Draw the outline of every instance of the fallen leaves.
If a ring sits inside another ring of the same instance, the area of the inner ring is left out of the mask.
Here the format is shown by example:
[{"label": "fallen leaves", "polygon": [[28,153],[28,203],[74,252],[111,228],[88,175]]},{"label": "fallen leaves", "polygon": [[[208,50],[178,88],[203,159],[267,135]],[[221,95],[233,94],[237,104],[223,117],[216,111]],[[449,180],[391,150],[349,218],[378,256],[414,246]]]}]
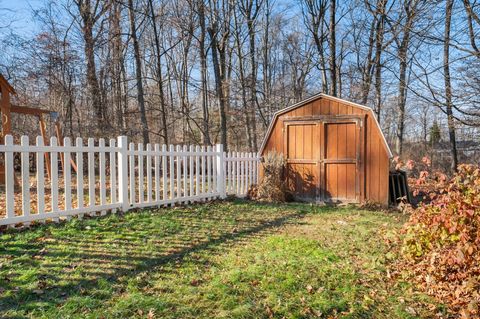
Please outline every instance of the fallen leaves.
[{"label": "fallen leaves", "polygon": [[447,304],[451,312],[461,315],[465,318],[472,318],[480,316],[477,304],[480,304],[480,284],[478,280],[480,276],[480,204],[480,167],[472,165],[460,165],[458,173],[444,186],[443,180],[438,182],[439,191],[430,193],[432,201],[421,205],[413,211],[409,221],[404,227],[403,253],[406,259],[400,263],[403,270],[418,283],[419,287],[427,293]]},{"label": "fallen leaves", "polygon": [[265,311],[267,315],[269,318],[273,318],[274,317],[274,313],[270,306],[266,305],[265,307]]},{"label": "fallen leaves", "polygon": [[307,287],[306,288],[308,293],[313,294],[314,293],[314,289],[311,285],[307,285]]},{"label": "fallen leaves", "polygon": [[[146,315],[146,318],[149,319],[154,319],[155,317],[155,313],[154,309],[150,309]],[[138,309],[137,312],[137,314],[142,317],[143,317],[145,313],[144,312],[142,309]]]}]

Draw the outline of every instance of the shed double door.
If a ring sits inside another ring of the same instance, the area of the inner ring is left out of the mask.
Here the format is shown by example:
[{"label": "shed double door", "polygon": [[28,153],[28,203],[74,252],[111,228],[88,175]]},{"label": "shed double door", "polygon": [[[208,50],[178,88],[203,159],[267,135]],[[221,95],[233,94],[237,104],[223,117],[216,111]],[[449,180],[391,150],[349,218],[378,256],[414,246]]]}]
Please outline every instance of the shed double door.
[{"label": "shed double door", "polygon": [[355,203],[360,202],[361,190],[362,154],[362,146],[364,142],[362,136],[363,120],[357,117],[323,117],[316,119],[291,119],[285,122],[284,133],[287,162],[286,178],[288,187],[293,193],[296,199],[309,201]]}]

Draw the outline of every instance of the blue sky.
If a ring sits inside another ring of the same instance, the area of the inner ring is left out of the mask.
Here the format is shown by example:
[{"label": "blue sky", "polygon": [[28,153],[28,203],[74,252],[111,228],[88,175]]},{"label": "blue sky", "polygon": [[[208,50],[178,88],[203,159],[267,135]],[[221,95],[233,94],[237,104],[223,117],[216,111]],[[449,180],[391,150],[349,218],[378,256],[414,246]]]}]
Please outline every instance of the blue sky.
[{"label": "blue sky", "polygon": [[15,32],[19,34],[32,34],[35,30],[35,24],[32,17],[32,8],[35,9],[39,8],[43,4],[43,0],[0,0],[0,8],[5,16],[11,17],[13,21],[12,25],[15,29]]}]

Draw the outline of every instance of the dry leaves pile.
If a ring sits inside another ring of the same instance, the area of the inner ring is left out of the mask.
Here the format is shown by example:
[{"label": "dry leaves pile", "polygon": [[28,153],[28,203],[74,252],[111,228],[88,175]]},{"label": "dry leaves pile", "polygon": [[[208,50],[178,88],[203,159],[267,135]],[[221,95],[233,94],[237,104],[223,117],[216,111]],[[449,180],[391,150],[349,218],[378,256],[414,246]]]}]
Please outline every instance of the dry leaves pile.
[{"label": "dry leaves pile", "polygon": [[466,318],[480,318],[480,170],[479,166],[467,165],[461,165],[457,174],[449,181],[439,180],[436,185],[436,192],[430,194],[431,202],[422,204],[416,209],[412,210],[412,214],[404,229],[405,234],[402,253],[406,258],[403,266],[418,283],[424,291],[440,300],[448,305],[451,311]]}]

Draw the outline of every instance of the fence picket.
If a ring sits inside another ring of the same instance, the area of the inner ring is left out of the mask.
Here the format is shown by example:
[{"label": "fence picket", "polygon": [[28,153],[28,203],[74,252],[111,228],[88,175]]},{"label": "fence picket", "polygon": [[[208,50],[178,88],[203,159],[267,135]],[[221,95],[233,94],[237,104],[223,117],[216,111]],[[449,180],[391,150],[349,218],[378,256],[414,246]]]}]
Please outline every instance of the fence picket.
[{"label": "fence picket", "polygon": [[197,196],[197,198],[200,194],[200,166],[199,168],[200,160],[199,155],[200,151],[200,147],[197,145],[195,148],[195,191],[195,196]]},{"label": "fence picket", "polygon": [[245,159],[247,154],[246,152],[242,152],[241,155],[241,170],[242,188],[242,192],[241,190],[242,196],[245,192],[246,186],[247,181],[246,183],[246,161]]},{"label": "fence picket", "polygon": [[151,145],[149,142],[146,146],[147,156],[146,154],[147,183],[147,202],[152,202],[152,190],[153,192],[152,183],[152,169],[151,154],[150,154],[152,150]]},{"label": "fence picket", "polygon": [[174,197],[175,199],[175,195],[174,190],[175,192],[174,183],[174,158],[173,154],[174,150],[174,146],[173,145],[169,145],[169,153],[170,151],[169,160],[169,179],[170,193],[169,198],[173,201]]},{"label": "fence picket", "polygon": [[[36,170],[37,202],[37,215],[45,215],[45,205],[44,174],[45,169],[44,156],[44,152],[36,152]],[[36,141],[36,146],[42,147],[44,143],[42,136],[37,136]]]},{"label": "fence picket", "polygon": [[[105,148],[105,141],[102,137],[99,140],[99,179],[100,185],[99,189],[100,197],[100,205],[105,207],[106,203],[106,155],[104,150]],[[101,213],[102,216],[106,214],[106,211],[102,208]]]},{"label": "fence picket", "polygon": [[71,155],[69,151],[67,151],[69,146],[71,146],[71,142],[70,138],[66,137],[65,136],[63,143],[65,147],[64,158],[63,164],[64,164],[63,170],[64,182],[64,196],[65,210],[71,210],[72,208],[71,182],[71,162],[70,164],[71,159]]},{"label": "fence picket", "polygon": [[206,193],[206,182],[205,177],[206,171],[206,167],[205,146],[201,146],[201,171],[200,169],[201,175],[201,193],[204,194]]},{"label": "fence picket", "polygon": [[248,191],[252,182],[251,167],[252,163],[251,158],[252,158],[251,154],[253,153],[249,152],[247,158],[247,162],[248,162],[246,174],[247,174],[247,181],[246,190],[246,194],[248,194]]},{"label": "fence picket", "polygon": [[189,158],[189,162],[188,167],[189,165],[189,196],[191,197],[195,196],[194,189],[194,154],[194,146],[192,145],[189,146],[189,151],[190,155],[188,156]]},{"label": "fence picket", "polygon": [[138,143],[138,154],[137,158],[138,162],[138,202],[143,204],[144,200],[144,176],[143,161],[143,157],[144,157],[141,153],[143,150],[143,143]]},{"label": "fence picket", "polygon": [[[110,170],[109,168],[110,180],[110,204],[114,204],[117,203],[117,190],[116,185],[117,183],[116,178],[117,174],[116,169],[116,155],[114,150],[110,150],[109,153],[109,164]],[[116,145],[115,139],[111,139],[110,138],[109,143],[110,148],[115,148],[115,143]],[[112,208],[112,213],[116,213],[116,208]]]},{"label": "fence picket", "polygon": [[29,168],[29,151],[28,153],[29,140],[28,136],[21,136],[21,146],[23,146],[21,154],[21,170],[22,204],[22,215],[28,218],[30,214],[30,190],[29,179],[30,175]]},{"label": "fence picket", "polygon": [[215,149],[216,153],[215,166],[216,167],[215,171],[216,179],[215,177],[216,190],[222,199],[226,197],[225,186],[225,178],[224,174],[225,170],[225,164],[224,166],[225,159],[224,155],[223,146],[222,144],[217,144]]},{"label": "fence picket", "polygon": [[211,170],[212,166],[211,161],[212,156],[210,154],[212,151],[211,146],[207,146],[207,181],[206,185],[207,189],[207,193],[212,193],[213,186],[212,183]]},{"label": "fence picket", "polygon": [[256,157],[256,153],[252,152],[252,184],[256,185],[257,184],[256,177],[256,164],[257,162]]},{"label": "fence picket", "polygon": [[162,184],[163,190],[162,188],[163,193],[163,197],[162,198],[164,201],[168,199],[167,193],[168,189],[167,180],[167,156],[165,155],[166,151],[166,146],[164,143],[162,146],[162,155],[161,159],[162,163]]},{"label": "fence picket", "polygon": [[181,147],[182,146],[178,145],[176,147],[176,170],[177,168],[176,175],[176,198],[180,198],[182,196],[181,189],[181,156],[179,155],[181,151]]},{"label": "fence picket", "polygon": [[159,154],[160,152],[160,146],[159,144],[155,144],[154,149],[155,153],[154,158],[154,169],[155,189],[155,200],[156,202],[160,201],[160,161],[161,159]]},{"label": "fence picket", "polygon": [[[183,188],[182,186],[183,192],[183,198],[188,197],[187,177],[188,171],[188,167],[187,157],[185,154],[188,150],[186,145],[183,145],[183,151],[184,155],[182,157],[182,167],[183,179],[182,177],[183,183]],[[183,202],[186,203],[186,201]]]},{"label": "fence picket", "polygon": [[[52,136],[50,140],[51,152],[50,158],[51,162],[51,210],[53,214],[59,210],[58,204],[58,154],[55,150],[57,143],[57,138]],[[51,219],[55,222],[59,221],[59,217],[54,217]]]},{"label": "fence picket", "polygon": [[234,162],[235,164],[235,173],[234,171],[235,177],[235,187],[234,192],[235,194],[239,194],[239,187],[240,183],[239,174],[239,170],[240,168],[238,159],[239,155],[238,152],[235,152],[233,156],[234,156],[235,160]]},{"label": "fence picket", "polygon": [[[211,156],[212,160],[212,192],[216,193],[220,192],[219,191],[217,183],[217,158],[216,154]],[[212,147],[212,151],[216,151],[216,147]]]},{"label": "fence picket", "polygon": [[248,169],[248,152],[245,152],[242,160],[244,164],[244,169],[243,173],[244,185],[243,194],[246,194],[248,185],[248,173],[247,175]]},{"label": "fence picket", "polygon": [[130,143],[129,146],[130,155],[129,156],[129,176],[130,196],[130,204],[133,205],[136,201],[136,194],[135,189],[136,189],[135,185],[136,181],[135,176],[136,178],[135,171],[135,157],[134,153],[135,149],[134,143]]},{"label": "fence picket", "polygon": [[118,145],[119,149],[118,154],[118,192],[121,211],[125,212],[129,210],[130,205],[129,194],[128,195],[129,190],[128,169],[128,150],[127,152],[128,141],[126,136],[118,136]]},{"label": "fence picket", "polygon": [[[84,204],[84,194],[83,189],[84,185],[83,174],[83,152],[81,151],[77,151],[76,154],[76,159],[77,171],[76,176],[77,198],[77,208],[79,209],[83,208]],[[82,138],[78,137],[77,139],[76,137],[76,147],[80,149],[81,148],[83,148],[83,142]],[[80,219],[83,218],[84,213],[81,213],[78,215]]]},{"label": "fence picket", "polygon": [[246,154],[246,167],[245,172],[246,176],[245,195],[246,193],[247,195],[250,184],[250,163],[251,165],[250,158],[250,152]]},{"label": "fence picket", "polygon": [[95,204],[96,200],[95,195],[96,197],[95,186],[95,173],[94,152],[90,150],[90,149],[94,147],[94,140],[93,138],[89,138],[87,142],[87,145],[89,149],[87,157],[88,163],[88,181],[89,207],[91,208],[96,205]]},{"label": "fence picket", "polygon": [[227,193],[231,193],[231,185],[232,187],[231,178],[231,171],[232,161],[230,160],[231,156],[231,152],[230,151],[225,155],[223,156],[228,159],[230,159],[224,163],[226,163],[226,183]]},{"label": "fence picket", "polygon": [[[231,165],[231,182],[232,184],[231,189],[231,193],[237,194],[236,193],[236,166],[237,162],[236,160],[232,160]],[[235,158],[235,152],[232,152],[231,155],[232,158]]]}]

